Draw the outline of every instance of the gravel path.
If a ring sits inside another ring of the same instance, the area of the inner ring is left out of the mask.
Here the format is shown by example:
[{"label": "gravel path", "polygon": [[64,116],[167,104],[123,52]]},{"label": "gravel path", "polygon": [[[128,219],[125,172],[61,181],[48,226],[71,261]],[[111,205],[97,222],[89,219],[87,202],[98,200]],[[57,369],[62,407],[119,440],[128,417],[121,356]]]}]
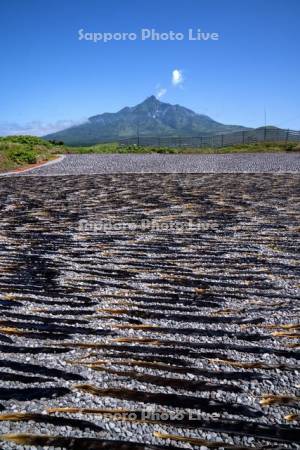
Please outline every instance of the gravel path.
[{"label": "gravel path", "polygon": [[[279,176],[246,174],[242,177],[218,174],[190,175],[109,175],[41,177],[9,177],[0,179],[0,312],[0,435],[27,433],[52,437],[3,437],[0,448],[6,449],[143,450],[182,448],[206,450],[210,448],[300,450],[299,403],[299,302],[300,298],[299,265],[300,175]],[[137,226],[126,231],[93,229],[101,220],[117,225],[123,223]],[[145,219],[156,227],[142,228],[141,223]],[[187,440],[180,442],[167,437],[171,434]],[[182,224],[173,230],[167,227],[176,222]],[[265,407],[260,403],[263,395],[267,395]],[[112,408],[124,411],[117,417]],[[114,445],[106,440],[123,441]],[[82,219],[87,227],[79,228]]]},{"label": "gravel path", "polygon": [[165,155],[157,154],[135,155],[99,155],[95,154],[83,155],[68,155],[60,161],[37,168],[22,174],[26,176],[39,175],[67,175],[90,174],[135,173],[281,173],[291,173],[300,172],[300,153],[295,154],[277,153],[263,153],[258,154],[231,154],[209,155]]}]

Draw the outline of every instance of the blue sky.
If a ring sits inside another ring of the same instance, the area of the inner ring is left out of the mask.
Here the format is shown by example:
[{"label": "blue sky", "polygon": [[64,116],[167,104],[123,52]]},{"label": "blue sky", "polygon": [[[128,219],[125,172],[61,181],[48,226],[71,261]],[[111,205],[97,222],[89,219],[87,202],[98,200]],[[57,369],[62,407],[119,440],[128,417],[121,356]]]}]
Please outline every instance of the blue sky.
[{"label": "blue sky", "polygon": [[[132,106],[144,100],[147,96],[166,91],[160,100],[182,105],[208,115],[221,122],[260,127],[264,122],[264,108],[268,123],[289,128],[300,129],[300,69],[299,0],[109,0],[0,0],[0,50],[2,65],[0,73],[0,134],[31,132],[42,134],[84,120],[89,116],[108,111],[114,112],[127,105]],[[160,32],[177,31],[186,34],[188,29],[219,33],[219,41],[190,41],[187,37],[181,41],[143,41],[139,38],[141,28],[153,28]],[[134,32],[139,37],[134,41],[93,42],[78,39],[80,29],[90,32]],[[184,81],[172,85],[172,73],[175,69],[181,72]]]}]

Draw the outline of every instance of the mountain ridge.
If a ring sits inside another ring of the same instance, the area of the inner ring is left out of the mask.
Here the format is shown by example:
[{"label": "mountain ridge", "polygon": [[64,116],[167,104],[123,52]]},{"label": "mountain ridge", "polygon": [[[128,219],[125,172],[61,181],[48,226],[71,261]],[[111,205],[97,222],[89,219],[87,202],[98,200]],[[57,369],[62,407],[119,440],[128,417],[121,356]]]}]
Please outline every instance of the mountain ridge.
[{"label": "mountain ridge", "polygon": [[196,136],[212,134],[228,133],[250,129],[245,127],[237,125],[226,125],[218,122],[206,115],[197,113],[187,108],[177,104],[173,105],[168,103],[162,102],[153,95],[138,104],[131,107],[127,106],[114,113],[107,112],[89,117],[87,122],[44,136],[48,140],[58,140],[63,142],[68,145],[92,145],[103,142],[116,140],[138,136],[167,136],[171,137]]}]

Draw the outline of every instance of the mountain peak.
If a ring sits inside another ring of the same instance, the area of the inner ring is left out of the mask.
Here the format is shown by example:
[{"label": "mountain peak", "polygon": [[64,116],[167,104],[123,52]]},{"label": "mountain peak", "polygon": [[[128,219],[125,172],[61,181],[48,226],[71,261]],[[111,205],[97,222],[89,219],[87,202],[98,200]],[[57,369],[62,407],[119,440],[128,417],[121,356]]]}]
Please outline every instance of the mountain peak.
[{"label": "mountain peak", "polygon": [[140,104],[160,104],[161,102],[157,99],[155,95],[152,95],[148,97]]},{"label": "mountain peak", "polygon": [[196,113],[191,110],[181,106],[162,102],[153,95],[151,95],[142,102],[135,106],[131,107],[126,107],[115,113],[104,113],[96,116],[90,117],[86,123],[46,136],[47,139],[63,140],[67,145],[91,145],[102,142],[137,136],[137,123],[139,126],[139,135],[144,136],[198,136],[210,134],[228,133],[234,131],[240,131],[243,127],[232,125],[225,125],[217,122],[207,116],[201,115]]},{"label": "mountain peak", "polygon": [[156,100],[159,101],[156,97],[155,95],[152,95],[146,98],[146,102],[147,100],[150,101]]}]

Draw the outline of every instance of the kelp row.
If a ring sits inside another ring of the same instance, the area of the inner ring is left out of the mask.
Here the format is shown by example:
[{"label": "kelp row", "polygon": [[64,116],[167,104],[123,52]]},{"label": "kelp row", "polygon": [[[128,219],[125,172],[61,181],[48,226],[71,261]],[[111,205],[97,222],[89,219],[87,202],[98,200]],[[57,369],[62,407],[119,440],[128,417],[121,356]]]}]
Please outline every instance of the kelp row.
[{"label": "kelp row", "polygon": [[[89,449],[117,448],[138,450],[173,448],[164,441],[211,448],[245,449],[254,447],[227,443],[228,437],[254,436],[255,448],[280,448],[281,443],[292,445],[299,442],[299,399],[295,374],[299,369],[299,280],[299,176],[245,175],[241,178],[231,175],[176,175],[144,176],[112,175],[99,176],[32,178],[13,178],[0,180],[1,222],[0,247],[0,375],[2,383],[0,390],[0,430],[2,422],[48,424],[58,429],[57,435],[15,434],[2,436],[2,440],[23,445]],[[108,432],[100,414],[109,399],[125,410],[131,405],[147,441],[156,441],[155,445],[130,442],[125,432],[122,440]],[[176,220],[201,224],[198,230],[156,231],[146,230],[102,232],[84,231],[78,227],[81,219],[93,223],[102,220],[137,224],[142,220],[169,223]],[[145,421],[139,411],[142,405],[163,409],[178,408],[184,415],[179,421]],[[254,386],[273,386],[287,375],[291,381],[283,391],[263,392],[250,404],[236,401]],[[88,430],[101,436],[94,438],[62,436],[59,431],[62,425],[81,432]],[[22,403],[33,401],[41,407],[40,412],[23,412]],[[222,442],[203,438],[201,433],[210,431],[221,434]],[[190,408],[206,416],[191,422],[187,414]],[[282,423],[275,426],[272,408],[281,413]],[[88,398],[99,403],[99,408],[84,408]],[[19,402],[20,411],[6,409],[11,401]],[[71,402],[67,408],[59,407],[61,397]],[[81,395],[79,405],[72,402],[74,392]],[[43,398],[52,403],[45,415]],[[165,431],[155,432],[153,427],[158,424]],[[109,387],[102,388],[103,379],[109,380]],[[92,374],[93,383],[86,377],[89,369]],[[36,358],[35,363],[28,362],[28,355]],[[48,356],[39,362],[38,355]]]}]

